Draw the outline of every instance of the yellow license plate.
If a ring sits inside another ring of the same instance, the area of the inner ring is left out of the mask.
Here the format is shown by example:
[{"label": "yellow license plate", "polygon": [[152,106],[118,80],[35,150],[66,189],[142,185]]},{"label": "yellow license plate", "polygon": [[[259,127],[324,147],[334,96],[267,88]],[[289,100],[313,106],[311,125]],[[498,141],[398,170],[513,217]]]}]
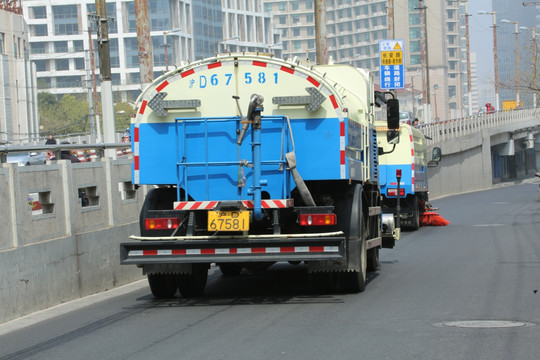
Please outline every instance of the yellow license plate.
[{"label": "yellow license plate", "polygon": [[208,231],[245,231],[249,230],[249,211],[208,211]]}]

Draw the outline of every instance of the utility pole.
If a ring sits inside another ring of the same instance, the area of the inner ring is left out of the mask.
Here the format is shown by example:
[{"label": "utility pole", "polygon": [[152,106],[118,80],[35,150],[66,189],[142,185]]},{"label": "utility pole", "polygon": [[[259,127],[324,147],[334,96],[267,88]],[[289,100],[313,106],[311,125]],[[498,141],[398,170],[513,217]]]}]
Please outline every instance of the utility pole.
[{"label": "utility pole", "polygon": [[431,110],[430,91],[429,68],[428,43],[427,32],[427,17],[425,11],[428,8],[423,5],[423,1],[420,0],[418,9],[420,13],[421,31],[421,51],[422,73],[422,78],[424,109],[424,123],[431,123]]},{"label": "utility pole", "polygon": [[394,0],[388,0],[388,6],[387,4],[388,12],[388,31],[391,37],[391,39],[395,39],[395,33],[394,14]]},{"label": "utility pole", "polygon": [[[106,143],[111,143],[115,142],[115,133],[113,97],[111,77],[110,54],[108,28],[108,20],[106,12],[106,4],[105,0],[95,0],[96,11],[99,18],[97,35],[98,33],[98,47],[100,64],[101,91],[102,109],[103,119],[104,141]],[[113,149],[110,149],[106,151],[106,157],[115,157],[117,152]]]},{"label": "utility pole", "polygon": [[327,45],[326,26],[327,23],[326,18],[326,0],[315,0],[315,18],[316,52],[316,64],[323,65],[328,63]]},{"label": "utility pole", "polygon": [[154,66],[153,55],[153,47],[150,32],[150,27],[148,11],[148,0],[134,0],[135,11],[138,48],[140,75],[141,84],[143,90],[153,82],[153,70]]},{"label": "utility pole", "polygon": [[472,103],[471,80],[471,67],[470,54],[469,31],[469,16],[471,16],[471,14],[466,13],[468,14],[464,14],[465,19],[466,33],[466,42],[467,64],[467,84],[469,111],[469,116],[473,115]]},{"label": "utility pole", "polygon": [[89,26],[89,43],[90,59],[91,65],[90,63],[92,79],[93,95],[93,105],[97,128],[97,137],[96,142],[102,142],[101,132],[100,119],[98,109],[98,101],[97,86],[95,70],[95,54],[93,48],[93,44],[91,32]]}]

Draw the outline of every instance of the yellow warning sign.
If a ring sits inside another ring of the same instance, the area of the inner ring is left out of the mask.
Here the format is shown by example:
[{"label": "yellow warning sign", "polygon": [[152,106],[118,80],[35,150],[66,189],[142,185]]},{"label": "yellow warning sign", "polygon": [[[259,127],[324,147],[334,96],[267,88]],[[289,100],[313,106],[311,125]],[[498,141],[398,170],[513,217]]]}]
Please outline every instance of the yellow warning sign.
[{"label": "yellow warning sign", "polygon": [[400,47],[399,42],[396,42],[395,47],[394,45],[394,50],[402,50],[401,45]]},{"label": "yellow warning sign", "polygon": [[[380,52],[381,58],[381,65],[403,65],[403,62],[402,51],[382,51]],[[399,46],[396,42],[396,46],[398,46],[399,48]]]}]

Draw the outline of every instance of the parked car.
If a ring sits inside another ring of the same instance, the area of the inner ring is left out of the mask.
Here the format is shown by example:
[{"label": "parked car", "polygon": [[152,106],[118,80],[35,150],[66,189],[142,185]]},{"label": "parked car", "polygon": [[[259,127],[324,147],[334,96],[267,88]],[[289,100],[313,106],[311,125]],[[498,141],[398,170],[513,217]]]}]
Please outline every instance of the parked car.
[{"label": "parked car", "polygon": [[45,153],[39,152],[11,152],[7,154],[7,163],[16,163],[20,166],[37,165],[41,164],[45,164],[47,160]]},{"label": "parked car", "polygon": [[400,121],[409,125],[412,125],[413,120],[415,119],[414,115],[410,112],[400,111],[399,113]]}]

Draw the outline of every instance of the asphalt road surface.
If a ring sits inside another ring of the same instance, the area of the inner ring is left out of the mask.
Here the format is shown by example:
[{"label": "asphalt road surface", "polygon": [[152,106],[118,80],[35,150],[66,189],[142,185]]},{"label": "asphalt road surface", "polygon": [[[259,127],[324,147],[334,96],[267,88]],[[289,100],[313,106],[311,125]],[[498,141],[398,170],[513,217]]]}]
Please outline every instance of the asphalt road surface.
[{"label": "asphalt road surface", "polygon": [[211,269],[206,296],[194,299],[154,300],[144,281],[102,294],[75,301],[28,317],[0,325],[0,359],[7,359],[273,359],[442,359],[517,359],[540,360],[540,206],[538,184],[529,183],[439,199],[433,202],[442,216],[452,223],[445,227],[423,227],[416,232],[406,233],[394,250],[381,250],[382,269],[371,274],[365,292],[358,294],[317,294],[311,289],[304,265],[276,264],[263,273],[252,274],[245,271],[238,277],[224,278],[216,268]]}]

